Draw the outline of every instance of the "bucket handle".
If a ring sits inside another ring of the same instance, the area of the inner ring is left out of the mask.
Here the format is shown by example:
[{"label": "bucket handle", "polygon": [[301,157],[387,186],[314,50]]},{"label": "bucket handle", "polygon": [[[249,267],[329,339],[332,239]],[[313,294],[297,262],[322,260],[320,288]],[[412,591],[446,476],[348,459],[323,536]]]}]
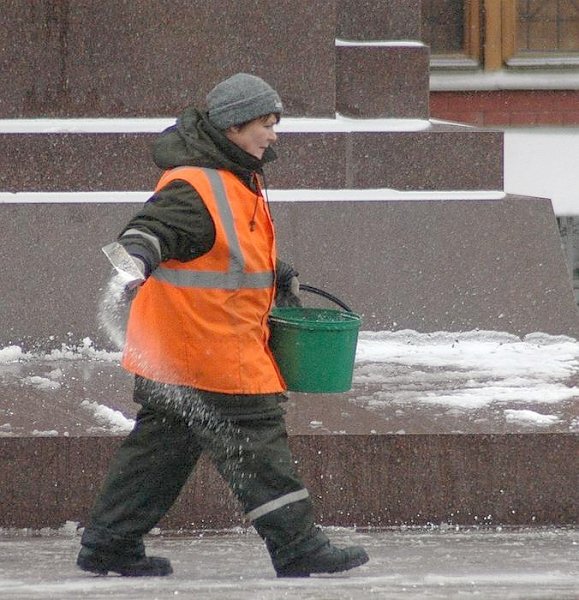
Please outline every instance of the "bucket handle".
[{"label": "bucket handle", "polygon": [[301,282],[299,287],[300,291],[304,291],[318,295],[323,297],[333,302],[339,306],[343,309],[348,312],[353,312],[351,308],[346,304],[338,298],[330,293],[315,287],[307,284],[301,284]]}]

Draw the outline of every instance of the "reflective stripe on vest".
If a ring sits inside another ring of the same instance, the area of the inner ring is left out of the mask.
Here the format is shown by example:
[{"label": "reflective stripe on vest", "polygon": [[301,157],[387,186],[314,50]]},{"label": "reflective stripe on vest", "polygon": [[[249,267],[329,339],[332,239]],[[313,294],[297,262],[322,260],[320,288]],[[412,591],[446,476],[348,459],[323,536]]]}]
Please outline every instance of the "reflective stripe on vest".
[{"label": "reflective stripe on vest", "polygon": [[273,285],[275,274],[271,271],[252,273],[244,273],[245,263],[236,231],[232,213],[221,177],[215,169],[200,168],[209,180],[224,229],[230,253],[228,270],[224,272],[215,272],[174,269],[160,266],[150,275],[156,279],[180,287],[235,289],[243,288],[254,289],[268,288]]}]

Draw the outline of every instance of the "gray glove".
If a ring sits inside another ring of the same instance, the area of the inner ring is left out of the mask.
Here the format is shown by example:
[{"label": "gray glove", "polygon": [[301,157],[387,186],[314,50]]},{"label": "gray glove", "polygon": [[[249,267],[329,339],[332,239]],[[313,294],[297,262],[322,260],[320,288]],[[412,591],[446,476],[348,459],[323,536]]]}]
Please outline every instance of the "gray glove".
[{"label": "gray glove", "polygon": [[302,305],[299,296],[299,287],[298,272],[285,262],[278,260],[276,266],[276,290],[275,303],[277,307],[301,307]]},{"label": "gray glove", "polygon": [[139,288],[145,280],[145,262],[138,257],[131,255],[133,262],[135,266],[142,275],[142,279],[134,279],[126,283],[124,287],[123,298],[126,302],[131,302],[137,294]]},{"label": "gray glove", "polygon": [[139,286],[146,280],[146,264],[141,258],[128,253],[120,243],[114,242],[102,248],[102,249],[117,273],[117,284],[123,287],[122,299],[126,301],[131,301],[135,296]]}]

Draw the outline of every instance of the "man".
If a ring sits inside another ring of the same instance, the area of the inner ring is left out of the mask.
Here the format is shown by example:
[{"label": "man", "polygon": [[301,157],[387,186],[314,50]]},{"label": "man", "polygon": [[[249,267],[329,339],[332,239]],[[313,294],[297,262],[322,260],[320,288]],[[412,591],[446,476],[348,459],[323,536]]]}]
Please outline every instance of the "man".
[{"label": "man", "polygon": [[274,130],[283,109],[278,93],[257,76],[240,73],[218,84],[207,96],[207,112],[189,107],[157,141],[153,152],[156,165],[165,170],[150,201],[129,222],[117,240],[143,282],[132,301],[122,365],[135,375],[134,401],[142,405],[133,431],[121,446],[83,534],[77,565],[84,570],[104,574],[110,571],[126,576],[167,575],[173,571],[167,558],[145,556],[143,538],[170,509],[203,451],[207,452],[241,503],[246,515],[267,545],[277,575],[291,577],[348,570],[369,560],[363,547],[336,548],[314,523],[311,498],[293,468],[282,408],[285,385],[268,346],[267,318],[272,305],[299,305],[297,272],[276,258],[274,228],[260,183],[263,165],[276,157],[271,148],[277,137]]}]

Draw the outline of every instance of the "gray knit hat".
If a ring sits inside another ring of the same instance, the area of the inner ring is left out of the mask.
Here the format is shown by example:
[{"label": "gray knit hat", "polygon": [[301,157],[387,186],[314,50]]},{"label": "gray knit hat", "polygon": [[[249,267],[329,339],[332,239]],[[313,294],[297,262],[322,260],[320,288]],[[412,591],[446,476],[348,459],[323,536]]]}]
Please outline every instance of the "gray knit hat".
[{"label": "gray knit hat", "polygon": [[283,111],[283,105],[277,92],[261,78],[250,74],[238,73],[216,85],[207,95],[208,116],[212,123],[219,129],[224,130],[233,125],[241,124],[262,116]]}]

